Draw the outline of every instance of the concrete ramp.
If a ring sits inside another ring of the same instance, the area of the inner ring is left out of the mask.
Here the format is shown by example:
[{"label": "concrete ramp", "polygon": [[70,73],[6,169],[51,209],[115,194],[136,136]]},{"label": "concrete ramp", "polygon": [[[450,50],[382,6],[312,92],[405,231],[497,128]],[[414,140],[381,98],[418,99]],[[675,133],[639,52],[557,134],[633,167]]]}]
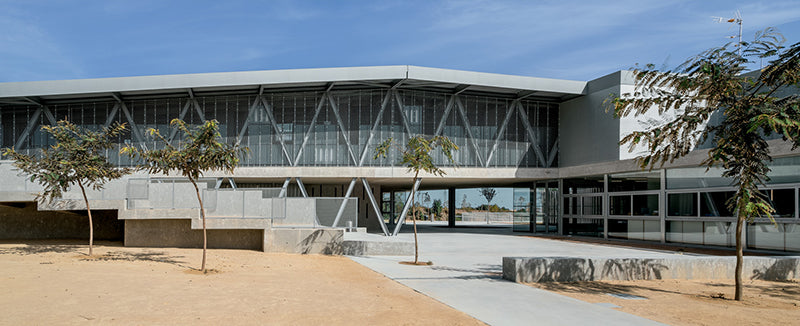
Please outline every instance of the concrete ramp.
[{"label": "concrete ramp", "polygon": [[[692,279],[734,279],[736,257],[682,256],[684,257],[652,258],[600,258],[578,257],[503,257],[503,278],[509,280],[522,283],[541,282],[566,282],[612,280]],[[775,280],[787,280],[800,278],[800,256],[789,256],[785,257],[744,257],[743,277],[750,279]]]}]

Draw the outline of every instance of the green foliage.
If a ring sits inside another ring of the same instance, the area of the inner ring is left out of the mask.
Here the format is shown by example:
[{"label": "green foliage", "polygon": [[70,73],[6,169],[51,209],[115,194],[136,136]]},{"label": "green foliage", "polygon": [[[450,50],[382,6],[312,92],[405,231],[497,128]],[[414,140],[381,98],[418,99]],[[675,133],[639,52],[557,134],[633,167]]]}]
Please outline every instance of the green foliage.
[{"label": "green foliage", "polygon": [[441,199],[435,199],[432,204],[432,206],[430,210],[433,215],[435,216],[439,216],[442,214],[443,210],[444,207]]},{"label": "green foliage", "polygon": [[[641,167],[651,169],[686,155],[700,142],[710,139],[713,145],[702,165],[709,168],[719,166],[724,169],[722,176],[732,178],[738,191],[726,204],[738,215],[736,232],[737,246],[736,300],[741,298],[741,232],[743,221],[751,221],[757,217],[769,217],[772,221],[773,206],[757,188],[768,180],[768,162],[772,161],[765,136],[778,133],[796,149],[800,141],[800,99],[797,95],[800,77],[800,42],[788,48],[783,47],[784,37],[771,28],[757,34],[753,42],[732,43],[705,51],[685,62],[673,71],[659,71],[650,66],[634,72],[637,81],[635,91],[613,99],[614,113],[617,117],[642,114],[655,109],[660,115],[675,114],[673,118],[646,130],[636,131],[624,137],[620,144],[628,144],[631,150],[638,145],[646,147],[648,153],[638,159]],[[748,64],[753,63],[750,58],[763,59],[773,58],[759,74],[744,74]],[[713,125],[707,125],[711,115],[721,113],[721,121]],[[794,95],[782,97],[775,95],[787,90]]]},{"label": "green foliage", "polygon": [[39,155],[31,156],[17,152],[12,148],[3,150],[3,156],[7,156],[14,160],[14,166],[30,176],[30,180],[43,185],[43,191],[37,195],[37,200],[46,200],[50,201],[56,198],[61,198],[63,193],[75,185],[79,186],[86,206],[89,223],[89,255],[93,255],[93,225],[90,204],[87,197],[85,188],[89,187],[95,190],[100,190],[108,181],[122,177],[131,171],[127,168],[119,168],[108,162],[105,152],[114,146],[110,139],[117,136],[126,130],[125,124],[116,124],[110,127],[105,127],[98,131],[88,130],[75,125],[66,120],[61,120],[54,126],[42,126],[42,130],[52,135],[56,143],[49,148],[44,148]]},{"label": "green foliage", "polygon": [[214,120],[206,121],[201,125],[191,128],[183,121],[179,119],[173,119],[170,124],[183,133],[183,139],[174,145],[164,138],[157,129],[149,128],[147,134],[159,140],[164,148],[151,150],[129,146],[122,149],[121,153],[128,155],[135,159],[143,160],[146,165],[138,167],[152,174],[168,174],[172,171],[179,171],[183,176],[187,177],[194,187],[200,208],[203,230],[203,252],[201,270],[206,271],[207,232],[205,215],[202,198],[196,180],[206,171],[224,171],[231,174],[239,162],[239,154],[246,152],[248,149],[220,142],[221,135],[218,130],[218,122]]},{"label": "green foliage", "polygon": [[[654,168],[686,155],[700,142],[711,139],[713,146],[703,164],[708,168],[719,166],[725,169],[723,176],[733,178],[739,189],[735,198],[729,204],[733,211],[742,209],[748,219],[760,216],[771,217],[772,208],[756,188],[767,180],[769,156],[768,146],[764,136],[777,133],[796,147],[800,138],[800,112],[797,95],[781,98],[774,95],[782,89],[797,86],[800,75],[798,64],[800,57],[800,42],[787,49],[782,46],[783,37],[771,28],[757,34],[755,41],[742,43],[742,56],[737,53],[740,44],[734,43],[708,50],[690,59],[674,70],[662,71],[649,67],[634,72],[637,81],[635,91],[613,99],[614,113],[618,117],[643,114],[651,110],[657,110],[659,114],[675,113],[675,117],[650,129],[632,132],[622,139],[621,144],[628,144],[631,150],[636,146],[646,146],[648,154],[638,158],[642,168]],[[764,59],[777,56],[756,78],[744,73],[751,58]],[[710,116],[719,110],[723,110],[722,120],[719,124],[707,125]]]},{"label": "green foliage", "polygon": [[162,149],[147,149],[130,146],[124,147],[120,152],[143,161],[147,164],[140,168],[152,174],[166,174],[174,170],[193,181],[197,180],[205,171],[224,171],[231,174],[239,162],[239,154],[244,152],[248,149],[234,145],[226,144],[219,141],[221,136],[218,130],[218,122],[214,120],[206,121],[201,125],[191,128],[183,121],[179,119],[173,119],[170,125],[183,133],[183,139],[174,145],[161,135],[157,129],[151,128],[146,131],[148,135],[161,141]]},{"label": "green foliage", "polygon": [[400,152],[401,156],[400,164],[407,167],[409,172],[414,172],[417,176],[420,171],[436,176],[444,176],[446,173],[433,162],[433,157],[429,154],[435,149],[439,147],[449,162],[456,164],[452,156],[453,151],[458,150],[458,146],[445,136],[436,136],[429,139],[421,135],[417,135],[409,139],[405,147],[401,148],[394,144],[393,138],[389,138],[379,145],[376,149],[376,153],[373,158],[385,157],[388,152],[393,146]]},{"label": "green foliage", "polygon": [[[410,138],[404,147],[400,147],[394,144],[393,138],[389,138],[376,148],[376,153],[373,158],[386,157],[387,152],[393,147],[399,151],[401,155],[401,159],[400,164],[407,167],[409,172],[413,172],[414,176],[412,180],[412,184],[418,179],[420,171],[436,176],[444,176],[446,173],[433,162],[431,152],[438,147],[451,164],[457,165],[452,156],[453,151],[458,150],[458,146],[445,136],[435,136],[429,139],[421,135],[417,135]],[[412,208],[412,221],[414,225],[415,253],[415,259],[414,263],[418,264],[418,244],[416,222],[416,210]],[[411,195],[411,202],[414,203],[415,191],[412,186]]]},{"label": "green foliage", "polygon": [[13,165],[30,176],[30,181],[40,183],[44,189],[36,198],[50,200],[61,197],[63,193],[75,185],[80,185],[97,190],[101,190],[106,182],[122,177],[130,171],[125,168],[118,168],[108,161],[104,153],[115,145],[109,140],[125,131],[125,124],[117,124],[97,131],[93,131],[82,128],[66,120],[61,120],[54,126],[42,126],[42,130],[52,135],[56,143],[48,148],[44,148],[38,155],[33,156],[20,153],[12,148],[3,149],[2,154],[14,160]]}]

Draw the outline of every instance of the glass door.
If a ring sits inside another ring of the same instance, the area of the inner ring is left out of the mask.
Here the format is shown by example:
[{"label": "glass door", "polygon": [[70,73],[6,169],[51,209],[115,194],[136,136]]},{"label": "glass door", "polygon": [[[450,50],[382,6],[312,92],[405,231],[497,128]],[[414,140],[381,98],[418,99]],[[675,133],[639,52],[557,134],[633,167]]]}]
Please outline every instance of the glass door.
[{"label": "glass door", "polygon": [[532,189],[528,188],[513,188],[513,231],[528,232],[532,232],[531,224],[532,212],[531,197]]},{"label": "glass door", "polygon": [[557,181],[547,181],[543,182],[536,182],[533,191],[533,225],[532,230],[536,233],[558,233],[559,205],[559,190]]}]

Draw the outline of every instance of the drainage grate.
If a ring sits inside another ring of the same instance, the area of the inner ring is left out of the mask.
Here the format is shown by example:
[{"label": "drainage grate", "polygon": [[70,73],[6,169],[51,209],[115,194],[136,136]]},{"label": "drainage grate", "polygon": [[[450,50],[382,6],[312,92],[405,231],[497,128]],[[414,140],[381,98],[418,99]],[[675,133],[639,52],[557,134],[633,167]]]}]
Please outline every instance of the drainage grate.
[{"label": "drainage grate", "polygon": [[607,293],[607,295],[617,298],[621,299],[630,300],[647,300],[647,298],[637,296],[629,294],[619,293]]}]

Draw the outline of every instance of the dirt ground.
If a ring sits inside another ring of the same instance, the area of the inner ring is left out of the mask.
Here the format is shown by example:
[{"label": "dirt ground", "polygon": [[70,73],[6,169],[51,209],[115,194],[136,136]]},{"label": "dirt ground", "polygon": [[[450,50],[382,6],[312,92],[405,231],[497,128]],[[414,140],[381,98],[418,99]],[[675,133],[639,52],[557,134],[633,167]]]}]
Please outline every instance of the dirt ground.
[{"label": "dirt ground", "polygon": [[[537,283],[529,285],[592,303],[609,303],[620,307],[615,309],[671,325],[797,325],[800,321],[800,285],[796,282],[774,282],[755,280],[745,280],[744,300],[739,302],[732,300],[734,293],[733,280],[653,280],[651,281],[616,281],[561,283]],[[632,295],[640,298],[618,298],[608,294]]]},{"label": "dirt ground", "polygon": [[[609,303],[620,307],[615,309],[672,325],[795,325],[800,323],[800,285],[797,281],[775,282],[756,280],[745,280],[743,294],[745,300],[738,302],[734,300],[734,280],[653,280],[651,281],[608,281],[565,283],[541,283],[529,285],[592,303]],[[634,248],[682,252],[709,255],[729,256],[735,254],[732,249],[708,248],[675,244],[665,244],[598,239],[579,237],[548,237],[555,240],[598,244]],[[608,294],[634,295],[645,299],[626,299],[614,297]],[[764,255],[771,254],[766,252],[745,252],[745,256]]]},{"label": "dirt ground", "polygon": [[166,248],[125,248],[116,243],[101,243],[95,246],[95,257],[89,257],[86,245],[62,241],[46,242],[0,243],[0,289],[1,325],[104,325],[108,324],[135,325],[214,324],[242,325],[255,324],[336,325],[368,324],[373,325],[482,325],[482,323],[463,313],[408,288],[343,257],[311,255],[267,254],[262,252],[239,250],[209,250],[208,266],[219,272],[204,275],[192,270],[200,265],[201,250]]}]

